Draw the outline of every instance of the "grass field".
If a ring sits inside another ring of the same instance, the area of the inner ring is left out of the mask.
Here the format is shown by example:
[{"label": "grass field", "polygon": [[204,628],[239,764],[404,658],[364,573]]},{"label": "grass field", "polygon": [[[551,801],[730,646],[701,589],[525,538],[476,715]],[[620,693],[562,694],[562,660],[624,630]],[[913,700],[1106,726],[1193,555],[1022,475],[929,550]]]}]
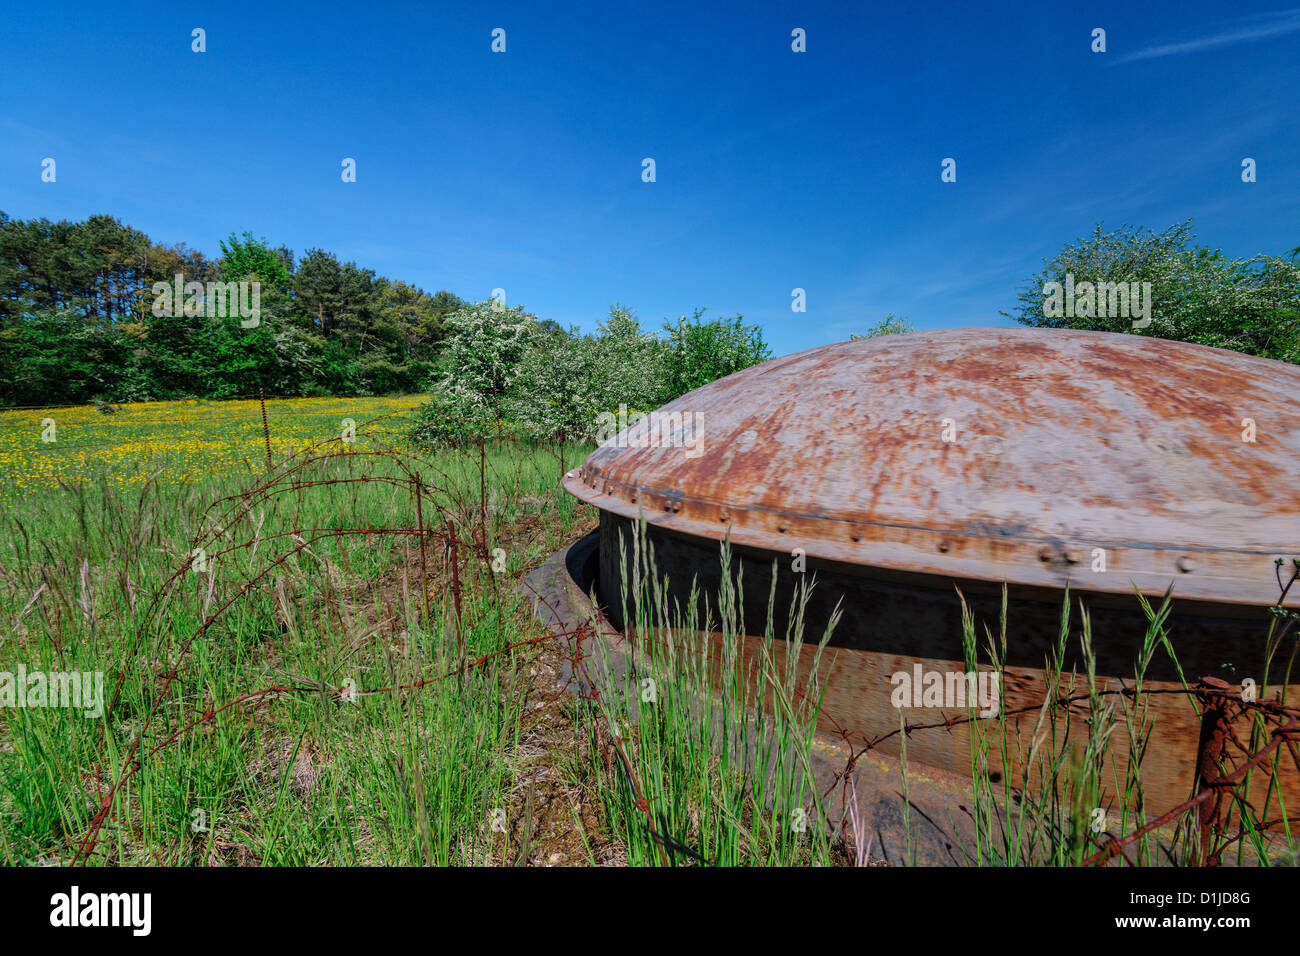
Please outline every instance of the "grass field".
[{"label": "grass field", "polygon": [[[828,839],[792,840],[743,772],[719,773],[710,718],[665,706],[627,742],[631,697],[583,700],[555,691],[561,650],[533,619],[515,582],[554,550],[594,524],[594,512],[560,491],[561,449],[495,442],[488,448],[420,457],[404,445],[407,416],[419,399],[274,401],[266,403],[273,467],[269,467],[258,402],[187,402],[0,412],[3,548],[0,552],[0,672],[103,675],[103,716],[75,706],[11,706],[0,709],[0,858],[7,864],[471,864],[664,862],[655,826],[637,807],[645,791],[665,794],[663,823],[718,863],[833,862]],[[794,736],[811,732],[806,714],[780,731]],[[571,446],[562,450],[569,467],[588,450]],[[356,440],[343,442],[344,418],[356,422]],[[53,418],[55,442],[40,440]]]}]

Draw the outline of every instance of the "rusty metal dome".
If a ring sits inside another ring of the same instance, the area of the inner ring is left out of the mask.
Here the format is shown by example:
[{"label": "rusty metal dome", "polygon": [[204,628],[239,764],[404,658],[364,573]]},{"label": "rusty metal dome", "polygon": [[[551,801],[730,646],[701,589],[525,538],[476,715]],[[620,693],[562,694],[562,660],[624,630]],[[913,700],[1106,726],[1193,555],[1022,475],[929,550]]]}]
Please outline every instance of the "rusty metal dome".
[{"label": "rusty metal dome", "polygon": [[[1176,599],[1265,606],[1278,600],[1275,560],[1300,555],[1300,367],[1223,350],[1135,335],[1020,328],[985,328],[912,333],[834,344],[769,361],[700,388],[661,408],[654,430],[643,422],[608,441],[563,480],[569,492],[605,511],[688,535],[785,553],[800,547],[812,559],[1054,589],[1068,583],[1092,592],[1161,594],[1172,585]],[[698,436],[679,430],[678,413],[697,423]]]}]

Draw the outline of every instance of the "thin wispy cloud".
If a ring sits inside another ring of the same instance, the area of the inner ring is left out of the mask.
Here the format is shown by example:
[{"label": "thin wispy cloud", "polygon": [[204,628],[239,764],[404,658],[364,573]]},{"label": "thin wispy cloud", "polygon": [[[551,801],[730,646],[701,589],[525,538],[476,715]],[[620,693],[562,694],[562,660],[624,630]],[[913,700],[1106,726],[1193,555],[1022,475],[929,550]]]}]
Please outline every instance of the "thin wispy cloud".
[{"label": "thin wispy cloud", "polygon": [[1300,7],[1243,20],[1213,35],[1179,42],[1166,43],[1150,46],[1118,59],[1116,63],[1123,63],[1191,53],[1248,42],[1272,38],[1300,30]]}]

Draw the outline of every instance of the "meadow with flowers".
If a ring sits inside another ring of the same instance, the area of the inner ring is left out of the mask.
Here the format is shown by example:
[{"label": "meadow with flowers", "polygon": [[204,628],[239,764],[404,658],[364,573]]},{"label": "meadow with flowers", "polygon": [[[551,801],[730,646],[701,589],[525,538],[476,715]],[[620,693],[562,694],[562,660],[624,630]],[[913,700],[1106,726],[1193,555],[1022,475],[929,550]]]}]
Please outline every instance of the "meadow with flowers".
[{"label": "meadow with flowers", "polygon": [[140,486],[153,475],[165,484],[184,483],[224,476],[250,476],[266,470],[268,433],[272,461],[282,461],[307,447],[341,440],[349,421],[358,426],[355,448],[361,449],[405,441],[411,412],[425,400],[425,395],[363,398],[298,398],[266,400],[266,430],[258,399],[223,401],[196,400],[0,410],[0,498],[21,497],[58,487],[100,481],[119,487]]}]

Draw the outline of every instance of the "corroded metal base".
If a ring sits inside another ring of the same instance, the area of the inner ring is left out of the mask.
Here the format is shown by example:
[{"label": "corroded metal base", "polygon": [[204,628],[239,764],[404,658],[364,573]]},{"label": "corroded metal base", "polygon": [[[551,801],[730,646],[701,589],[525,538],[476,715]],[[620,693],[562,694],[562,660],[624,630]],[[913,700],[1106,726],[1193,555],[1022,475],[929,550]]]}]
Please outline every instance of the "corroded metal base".
[{"label": "corroded metal base", "polygon": [[[751,636],[764,634],[774,579],[774,633],[779,639],[787,633],[793,598],[801,581],[814,582],[804,613],[804,667],[838,607],[841,613],[824,657],[826,689],[822,710],[822,728],[861,744],[899,729],[901,719],[914,726],[956,720],[957,725],[911,732],[907,740],[907,759],[969,777],[973,752],[965,707],[894,707],[892,675],[902,672],[966,672],[962,641],[962,596],[974,617],[982,667],[989,667],[985,633],[999,634],[1002,592],[981,582],[956,581],[806,558],[806,571],[794,572],[792,555],[732,545],[732,573],[743,594],[740,629]],[[1262,683],[1268,616],[1265,610],[1177,603],[1167,628],[1178,663],[1159,648],[1146,671],[1146,689],[1168,691],[1180,689],[1179,666],[1190,684],[1207,675],[1238,685],[1247,676]],[[1044,664],[1059,637],[1062,594],[1021,587],[1008,587],[1006,677],[999,699],[1004,713],[1025,712],[1008,722],[1022,737],[1013,750],[1027,749],[1045,695]],[[1108,689],[1131,685],[1148,620],[1135,597],[1127,598],[1072,591],[1071,628],[1066,643],[1064,682],[1075,671],[1074,693],[1085,693],[1079,603],[1088,609],[1098,679]],[[1142,762],[1143,803],[1148,810],[1163,811],[1193,795],[1201,723],[1190,697],[1179,692],[1149,696],[1153,728]],[[695,586],[697,618],[717,622],[722,569],[719,544],[647,524],[648,541],[659,569],[672,568],[666,579],[669,602],[686,612]],[[633,567],[634,521],[601,511],[599,566],[600,598],[615,628],[623,630],[621,566]],[[1122,726],[1111,737],[1107,778],[1125,781],[1129,744]],[[1300,806],[1300,772],[1289,766],[1281,773],[1288,806]],[[1086,735],[1087,703],[1071,705],[1073,740]],[[885,754],[898,755],[898,737],[880,744]],[[757,653],[757,637],[746,641],[750,658]],[[1103,800],[1116,807],[1121,795],[1111,792]],[[1287,699],[1300,698],[1300,685],[1292,685]],[[1260,686],[1261,699],[1281,688]],[[1023,768],[1013,759],[1017,779]]]},{"label": "corroded metal base", "polygon": [[[974,840],[970,817],[964,808],[971,806],[970,781],[909,759],[905,779],[898,759],[874,751],[859,756],[852,779],[863,822],[872,842],[872,860],[885,860],[891,865],[955,866],[969,863]],[[526,588],[537,615],[557,634],[567,634],[595,620],[599,630],[587,652],[608,654],[623,666],[631,666],[637,654],[592,601],[599,564],[599,537],[594,532],[557,553],[527,577]],[[839,811],[846,796],[841,779],[850,753],[845,742],[825,732],[814,736],[810,759],[817,784],[831,815],[830,826],[840,825]],[[575,682],[573,674],[565,674],[566,681]]]}]

